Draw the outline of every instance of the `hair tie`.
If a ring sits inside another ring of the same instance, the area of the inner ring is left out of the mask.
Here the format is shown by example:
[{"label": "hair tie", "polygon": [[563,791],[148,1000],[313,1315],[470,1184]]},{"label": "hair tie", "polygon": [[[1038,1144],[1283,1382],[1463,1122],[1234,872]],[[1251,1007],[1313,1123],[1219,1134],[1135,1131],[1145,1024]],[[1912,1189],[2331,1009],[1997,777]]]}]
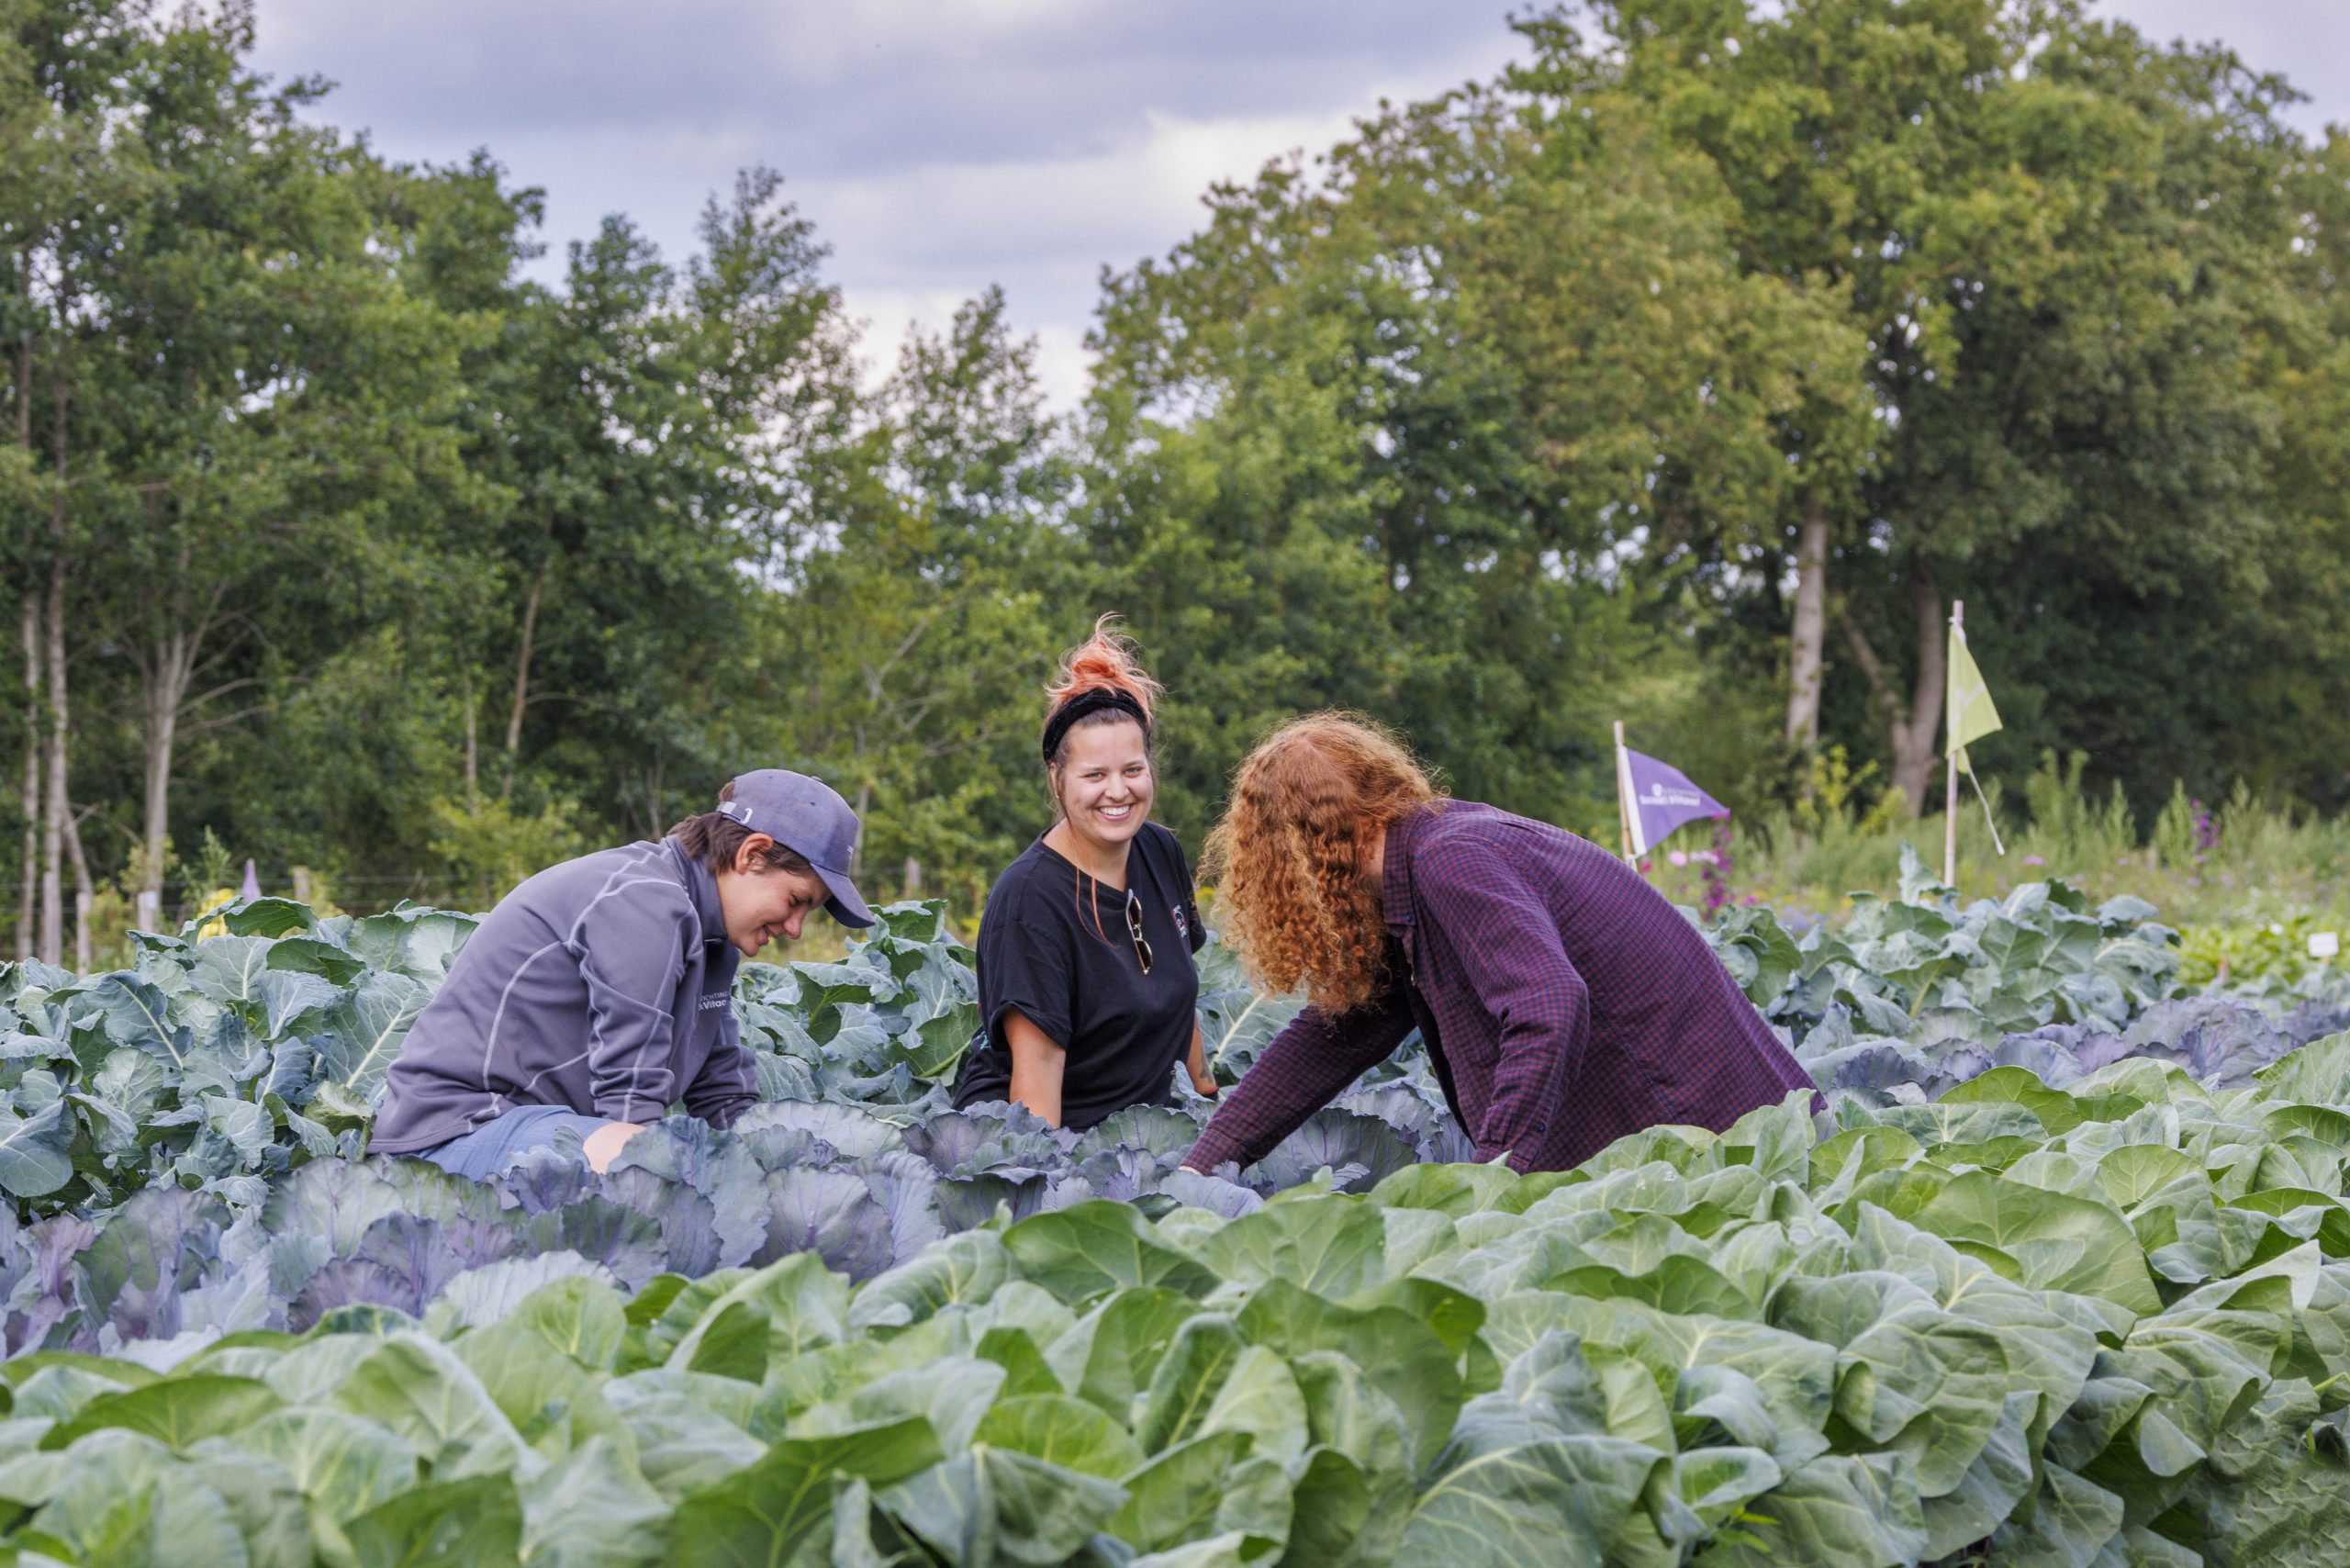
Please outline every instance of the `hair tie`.
[{"label": "hair tie", "polygon": [[1043,731],[1041,748],[1044,760],[1051,764],[1070,728],[1088,715],[1106,711],[1123,711],[1141,726],[1147,740],[1150,728],[1149,719],[1139,701],[1125,690],[1106,687],[1093,687],[1074,695],[1058,706],[1048,717]]}]

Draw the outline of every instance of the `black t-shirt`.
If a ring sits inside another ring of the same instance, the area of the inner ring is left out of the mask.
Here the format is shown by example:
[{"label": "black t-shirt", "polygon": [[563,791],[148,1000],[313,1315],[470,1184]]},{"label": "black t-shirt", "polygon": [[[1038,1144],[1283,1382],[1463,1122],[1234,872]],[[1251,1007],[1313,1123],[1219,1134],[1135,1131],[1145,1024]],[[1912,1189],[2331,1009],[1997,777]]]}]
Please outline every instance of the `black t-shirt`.
[{"label": "black t-shirt", "polygon": [[1144,937],[1153,952],[1152,973],[1143,976],[1128,931],[1125,893],[1085,875],[1039,837],[1008,868],[990,890],[978,939],[978,984],[985,1030],[968,1056],[955,1098],[957,1107],[1008,1098],[1012,1069],[1004,1020],[1015,1009],[1067,1051],[1062,1085],[1062,1125],[1080,1131],[1130,1105],[1172,1103],[1172,1071],[1188,1051],[1195,1022],[1199,976],[1192,957],[1205,941],[1189,867],[1172,832],[1148,822],[1131,842],[1126,882],[1140,902]]}]

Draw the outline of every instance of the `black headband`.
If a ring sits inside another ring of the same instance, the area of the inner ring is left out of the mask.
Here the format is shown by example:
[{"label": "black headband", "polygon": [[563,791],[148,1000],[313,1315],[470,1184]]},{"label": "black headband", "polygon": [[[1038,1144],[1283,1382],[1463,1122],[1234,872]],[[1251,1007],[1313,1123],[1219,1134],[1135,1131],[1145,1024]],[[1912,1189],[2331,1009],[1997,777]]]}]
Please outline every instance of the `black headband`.
[{"label": "black headband", "polygon": [[1054,760],[1069,731],[1080,721],[1094,713],[1113,711],[1126,714],[1141,726],[1147,739],[1150,720],[1139,701],[1129,693],[1114,688],[1095,687],[1078,693],[1058,705],[1046,720],[1042,737],[1042,756],[1048,764]]}]

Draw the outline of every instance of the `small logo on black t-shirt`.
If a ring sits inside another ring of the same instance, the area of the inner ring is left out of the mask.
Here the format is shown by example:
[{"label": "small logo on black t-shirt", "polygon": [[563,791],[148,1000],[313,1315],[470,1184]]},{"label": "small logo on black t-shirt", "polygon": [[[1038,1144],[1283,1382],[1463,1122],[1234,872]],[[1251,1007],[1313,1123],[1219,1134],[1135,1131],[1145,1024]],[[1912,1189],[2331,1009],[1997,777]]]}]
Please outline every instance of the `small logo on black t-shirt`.
[{"label": "small logo on black t-shirt", "polygon": [[730,999],[730,993],[723,991],[707,992],[700,998],[698,1006],[698,1012],[706,1013],[722,1009],[728,1005]]},{"label": "small logo on black t-shirt", "polygon": [[1181,939],[1188,944],[1189,934],[1188,924],[1183,908],[1175,905],[1170,911],[1174,924]]}]

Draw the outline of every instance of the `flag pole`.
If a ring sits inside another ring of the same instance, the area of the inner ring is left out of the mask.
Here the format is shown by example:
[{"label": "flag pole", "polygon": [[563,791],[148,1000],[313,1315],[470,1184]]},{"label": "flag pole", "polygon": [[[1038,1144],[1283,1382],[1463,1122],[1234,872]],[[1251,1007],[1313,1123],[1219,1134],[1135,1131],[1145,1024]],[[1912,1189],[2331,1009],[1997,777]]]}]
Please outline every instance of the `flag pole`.
[{"label": "flag pole", "polygon": [[1616,753],[1616,771],[1619,813],[1619,830],[1622,855],[1628,864],[1637,865],[1637,859],[1633,852],[1630,824],[1630,806],[1626,791],[1628,778],[1625,729],[1623,721],[1614,721],[1613,730]]},{"label": "flag pole", "polygon": [[[1943,881],[1954,888],[1956,867],[1956,831],[1958,788],[1958,749],[1954,734],[1949,731],[1947,689],[1953,672],[1952,661],[1946,656],[1945,730],[1946,734],[1945,868]],[[1950,619],[1951,641],[1954,645],[1963,636],[1963,601],[1954,599]]]}]

